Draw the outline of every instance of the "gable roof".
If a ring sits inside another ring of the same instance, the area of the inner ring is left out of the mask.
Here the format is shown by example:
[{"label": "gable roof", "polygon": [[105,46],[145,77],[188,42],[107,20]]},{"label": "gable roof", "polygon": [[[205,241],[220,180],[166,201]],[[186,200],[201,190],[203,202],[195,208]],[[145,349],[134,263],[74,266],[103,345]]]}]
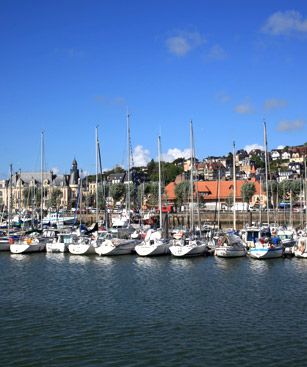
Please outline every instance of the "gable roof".
[{"label": "gable roof", "polygon": [[[199,194],[203,196],[208,200],[216,200],[218,197],[218,181],[201,181],[196,183]],[[233,181],[220,181],[220,199],[225,200],[232,194],[233,188]],[[241,188],[244,183],[249,182],[254,183],[256,189],[255,194],[259,195],[260,191],[260,184],[258,181],[254,181],[236,180],[236,198],[241,198]],[[165,192],[168,200],[176,200],[175,189],[176,185],[175,182],[170,182],[165,188]]]}]

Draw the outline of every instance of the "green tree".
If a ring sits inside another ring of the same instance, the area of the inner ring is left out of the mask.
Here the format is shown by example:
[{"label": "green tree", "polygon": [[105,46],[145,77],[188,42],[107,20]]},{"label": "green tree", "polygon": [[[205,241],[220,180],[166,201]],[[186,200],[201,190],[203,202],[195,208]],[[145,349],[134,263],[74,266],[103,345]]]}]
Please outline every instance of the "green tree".
[{"label": "green tree", "polygon": [[255,193],[256,189],[254,183],[250,182],[245,182],[241,187],[241,194],[243,201],[244,202],[248,205],[251,199]]},{"label": "green tree", "polygon": [[51,207],[58,209],[60,205],[61,201],[62,193],[60,189],[58,188],[53,188],[51,192],[50,198],[48,202],[48,206]]},{"label": "green tree", "polygon": [[114,201],[118,201],[124,197],[125,193],[125,185],[122,183],[118,183],[110,185],[109,191],[109,195],[113,198]]},{"label": "green tree", "polygon": [[149,182],[144,184],[144,194],[146,197],[147,204],[151,206],[157,206],[158,204],[159,191],[159,187],[158,182]]},{"label": "green tree", "polygon": [[190,183],[187,181],[183,181],[175,186],[176,203],[179,205],[181,205],[186,202],[187,202],[190,194]]},{"label": "green tree", "polygon": [[265,163],[263,159],[257,155],[252,155],[250,159],[252,162],[253,160],[256,169],[259,168],[263,168],[265,167]]}]

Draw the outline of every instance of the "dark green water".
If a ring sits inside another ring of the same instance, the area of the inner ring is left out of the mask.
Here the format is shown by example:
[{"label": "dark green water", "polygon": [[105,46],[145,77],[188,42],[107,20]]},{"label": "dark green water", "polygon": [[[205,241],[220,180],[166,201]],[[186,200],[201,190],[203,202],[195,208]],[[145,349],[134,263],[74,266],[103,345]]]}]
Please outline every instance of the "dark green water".
[{"label": "dark green water", "polygon": [[125,256],[114,258],[84,257],[56,254],[12,255],[0,252],[0,366],[11,366],[200,366],[307,366],[307,261],[296,259],[282,259],[259,261],[246,258],[236,259],[199,258],[189,259],[175,259],[170,257],[150,258],[139,258],[135,256]]}]

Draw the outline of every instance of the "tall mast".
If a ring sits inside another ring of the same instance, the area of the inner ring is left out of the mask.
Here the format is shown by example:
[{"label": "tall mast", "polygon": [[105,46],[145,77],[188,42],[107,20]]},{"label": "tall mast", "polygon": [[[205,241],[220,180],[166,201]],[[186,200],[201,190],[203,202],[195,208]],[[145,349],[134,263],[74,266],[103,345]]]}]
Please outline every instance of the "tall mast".
[{"label": "tall mast", "polygon": [[218,174],[218,203],[217,220],[217,224],[219,230],[220,228],[220,179],[221,179],[220,175],[221,171],[220,173],[220,169],[219,167]]},{"label": "tall mast", "polygon": [[235,142],[233,142],[233,229],[236,230],[236,167],[235,163],[236,155],[235,146]]},{"label": "tall mast", "polygon": [[260,173],[260,182],[259,197],[259,224],[261,227],[262,217],[262,200],[261,202],[262,198],[262,177]]},{"label": "tall mast", "polygon": [[192,119],[190,122],[190,145],[191,153],[190,160],[191,158],[190,170],[191,168],[190,177],[190,185],[191,199],[190,218],[190,223],[191,229],[194,235],[194,186],[193,173],[194,169],[193,142],[193,132]]},{"label": "tall mast", "polygon": [[43,202],[44,198],[43,181],[43,170],[44,166],[43,162],[44,152],[44,133],[42,130],[41,135],[41,197],[40,210],[41,224],[41,228],[43,228]]},{"label": "tall mast", "polygon": [[158,190],[159,190],[158,194],[159,200],[159,213],[160,227],[162,232],[163,232],[163,228],[162,209],[162,197],[161,178],[161,138],[162,137],[158,136],[158,162],[159,180],[159,186]]},{"label": "tall mast", "polygon": [[20,214],[21,206],[21,169],[19,169],[19,196],[18,194],[19,198],[18,203],[18,208]]},{"label": "tall mast", "polygon": [[128,156],[128,160],[127,181],[128,179],[127,188],[127,204],[128,220],[129,226],[130,224],[130,159],[131,161],[130,152],[130,126],[129,122],[130,116],[129,112],[127,110],[127,144]]},{"label": "tall mast", "polygon": [[9,192],[8,210],[8,237],[10,234],[11,223],[12,205],[12,198],[13,200],[12,193],[12,176],[13,178],[12,169],[12,164],[10,164],[10,175]]},{"label": "tall mast", "polygon": [[307,229],[307,163],[306,165],[307,161],[306,156],[305,154],[305,160],[304,160],[305,165],[304,169],[305,167],[305,183],[304,187],[305,199],[305,221],[306,231]]},{"label": "tall mast", "polygon": [[98,204],[98,146],[99,142],[98,137],[98,126],[96,126],[95,142],[96,156],[96,183],[95,181],[96,187],[96,223],[98,223],[98,215],[99,211],[98,206],[99,202]]},{"label": "tall mast", "polygon": [[265,185],[266,189],[267,203],[266,207],[267,211],[267,220],[268,226],[270,226],[269,219],[269,198],[268,179],[268,151],[267,136],[266,123],[265,121],[263,122],[264,128],[264,139],[265,157]]}]

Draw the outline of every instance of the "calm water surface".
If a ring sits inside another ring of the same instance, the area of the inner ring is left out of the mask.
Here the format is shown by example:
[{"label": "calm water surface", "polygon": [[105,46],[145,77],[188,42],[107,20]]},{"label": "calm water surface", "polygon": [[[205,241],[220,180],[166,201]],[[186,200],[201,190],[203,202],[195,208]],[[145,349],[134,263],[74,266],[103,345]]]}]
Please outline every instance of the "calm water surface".
[{"label": "calm water surface", "polygon": [[280,259],[261,261],[246,258],[236,259],[201,258],[187,259],[175,259],[170,257],[150,258],[139,258],[135,256],[126,256],[110,258],[72,256],[61,254],[12,255],[0,252],[0,361],[1,366],[155,366],[307,366],[307,261],[296,259]]}]

